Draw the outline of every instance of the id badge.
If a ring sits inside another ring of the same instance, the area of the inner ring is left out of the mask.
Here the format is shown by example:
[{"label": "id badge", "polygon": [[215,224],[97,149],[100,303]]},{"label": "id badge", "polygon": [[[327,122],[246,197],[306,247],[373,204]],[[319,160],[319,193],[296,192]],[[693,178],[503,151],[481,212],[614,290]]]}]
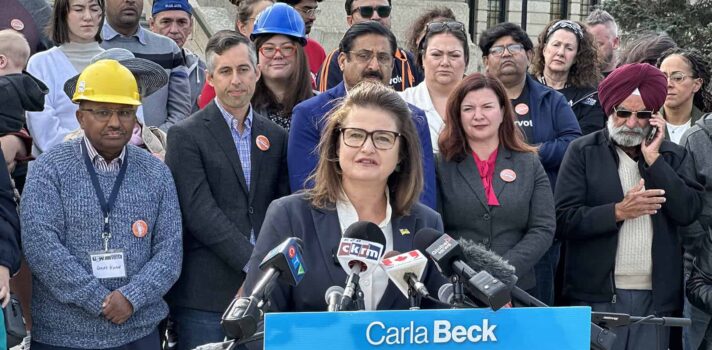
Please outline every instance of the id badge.
[{"label": "id badge", "polygon": [[89,253],[93,275],[98,279],[121,278],[126,278],[126,268],[124,250],[118,249],[114,250],[91,252]]}]

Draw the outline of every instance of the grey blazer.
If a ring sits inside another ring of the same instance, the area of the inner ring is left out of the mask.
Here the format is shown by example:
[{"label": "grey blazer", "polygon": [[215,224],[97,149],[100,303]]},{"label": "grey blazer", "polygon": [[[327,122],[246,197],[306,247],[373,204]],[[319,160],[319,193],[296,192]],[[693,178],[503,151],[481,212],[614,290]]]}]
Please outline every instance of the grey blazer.
[{"label": "grey blazer", "polygon": [[[480,175],[472,155],[468,154],[461,160],[446,161],[440,157],[437,161],[438,199],[438,207],[443,219],[445,231],[455,238],[463,237],[482,244],[503,257],[516,268],[516,273],[519,278],[518,286],[523,289],[532,289],[535,285],[533,267],[552,244],[555,230],[555,213],[553,195],[547,175],[537,156],[530,153],[513,152],[500,146],[497,157],[493,179],[494,190],[500,205],[489,207]],[[500,175],[504,169],[510,169],[517,175],[513,182],[505,182]]]},{"label": "grey blazer", "polygon": [[[251,182],[248,190],[237,150],[229,128],[214,100],[202,110],[172,127],[168,134],[168,151],[165,159],[174,177],[183,216],[184,232],[184,255],[182,275],[167,296],[171,307],[178,306],[213,312],[224,312],[245,279],[244,271],[254,248],[250,242],[250,232],[259,233],[269,205],[273,200],[289,194],[288,176],[286,159],[287,141],[286,131],[261,115],[253,112],[251,135]],[[257,147],[255,141],[260,134],[269,140],[270,147],[264,151]]]}]

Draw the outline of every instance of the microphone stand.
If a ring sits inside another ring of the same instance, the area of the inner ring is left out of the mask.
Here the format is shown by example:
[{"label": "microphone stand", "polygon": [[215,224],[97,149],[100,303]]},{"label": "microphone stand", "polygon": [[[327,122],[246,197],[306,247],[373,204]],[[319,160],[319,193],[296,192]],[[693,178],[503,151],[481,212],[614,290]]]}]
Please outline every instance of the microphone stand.
[{"label": "microphone stand", "polygon": [[[690,327],[692,322],[689,318],[661,317],[655,317],[651,315],[643,317],[619,313],[597,312],[592,312],[592,326],[595,325],[601,326],[602,332],[611,332],[611,329],[619,327],[625,327],[644,324],[668,327]],[[607,350],[611,347],[605,347],[594,343],[594,338],[593,327],[592,330],[591,349],[596,350]],[[615,340],[615,335],[613,332],[613,340]]]},{"label": "microphone stand", "polygon": [[420,307],[421,299],[420,295],[414,288],[410,287],[408,289],[408,297],[410,305],[409,309],[412,310],[420,310]]},{"label": "microphone stand", "polygon": [[355,310],[357,311],[361,311],[365,310],[365,307],[364,294],[359,284],[356,285],[355,297],[353,301],[353,303],[355,306]]},{"label": "microphone stand", "polygon": [[458,275],[452,275],[451,282],[453,286],[453,300],[452,304],[457,308],[470,308],[465,302],[464,286]]}]

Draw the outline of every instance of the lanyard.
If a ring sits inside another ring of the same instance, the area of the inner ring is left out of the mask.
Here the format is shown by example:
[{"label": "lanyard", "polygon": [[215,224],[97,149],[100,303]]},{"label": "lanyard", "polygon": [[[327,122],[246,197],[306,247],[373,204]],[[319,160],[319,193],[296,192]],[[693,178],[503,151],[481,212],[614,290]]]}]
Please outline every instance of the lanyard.
[{"label": "lanyard", "polygon": [[89,157],[88,151],[84,140],[81,144],[82,148],[84,161],[102,210],[104,217],[104,228],[102,234],[102,238],[104,241],[104,250],[108,252],[108,243],[111,236],[109,225],[109,216],[114,204],[120,188],[126,173],[128,153],[125,156],[118,175],[114,183],[108,202],[106,200],[100,185],[96,171]]}]

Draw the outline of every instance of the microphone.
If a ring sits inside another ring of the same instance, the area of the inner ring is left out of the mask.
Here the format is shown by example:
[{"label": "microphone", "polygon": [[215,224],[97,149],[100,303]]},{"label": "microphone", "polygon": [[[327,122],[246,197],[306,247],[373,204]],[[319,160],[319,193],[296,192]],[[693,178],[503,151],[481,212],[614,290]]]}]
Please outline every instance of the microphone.
[{"label": "microphone", "polygon": [[360,274],[371,270],[377,266],[383,253],[385,242],[385,237],[378,225],[367,221],[358,221],[347,228],[340,242],[337,257],[341,266],[349,275],[346,282],[346,286],[340,303],[339,310],[347,310],[351,309],[354,299],[354,295],[360,291],[359,282]]},{"label": "microphone", "polygon": [[484,246],[468,239],[461,238],[457,241],[462,248],[463,258],[465,263],[477,271],[486,271],[496,278],[510,287],[516,285],[518,278],[516,275],[516,269],[503,258],[495,253],[489,250]]},{"label": "microphone", "polygon": [[406,297],[410,297],[412,293],[410,291],[416,292],[419,295],[426,298],[430,296],[428,291],[424,284],[420,281],[427,265],[427,258],[416,249],[406,253],[402,253],[395,251],[387,252],[384,256],[380,264],[383,269],[387,274],[390,279]]},{"label": "microphone", "polygon": [[325,300],[328,306],[327,310],[330,312],[334,311],[338,311],[338,307],[341,301],[344,292],[344,288],[337,286],[332,286],[328,288],[325,294]]},{"label": "microphone", "polygon": [[438,299],[442,302],[446,304],[452,305],[454,301],[454,288],[452,283],[446,283],[441,286],[438,291]]},{"label": "microphone", "polygon": [[426,254],[432,259],[442,274],[456,281],[462,281],[473,296],[479,301],[490,307],[495,311],[509,303],[511,299],[509,287],[486,271],[475,272],[464,260],[464,254],[462,246],[454,239],[446,234],[442,234],[431,228],[424,228],[416,233],[414,240],[414,246],[421,250],[425,250]]},{"label": "microphone", "polygon": [[303,278],[307,270],[303,263],[302,254],[302,241],[295,237],[290,237],[266,254],[258,269],[266,272],[255,286],[250,296],[233,300],[223,315],[221,322],[224,333],[229,337],[236,339],[243,339],[249,337],[255,333],[266,299],[267,290],[278,280],[290,285],[296,286]]}]

